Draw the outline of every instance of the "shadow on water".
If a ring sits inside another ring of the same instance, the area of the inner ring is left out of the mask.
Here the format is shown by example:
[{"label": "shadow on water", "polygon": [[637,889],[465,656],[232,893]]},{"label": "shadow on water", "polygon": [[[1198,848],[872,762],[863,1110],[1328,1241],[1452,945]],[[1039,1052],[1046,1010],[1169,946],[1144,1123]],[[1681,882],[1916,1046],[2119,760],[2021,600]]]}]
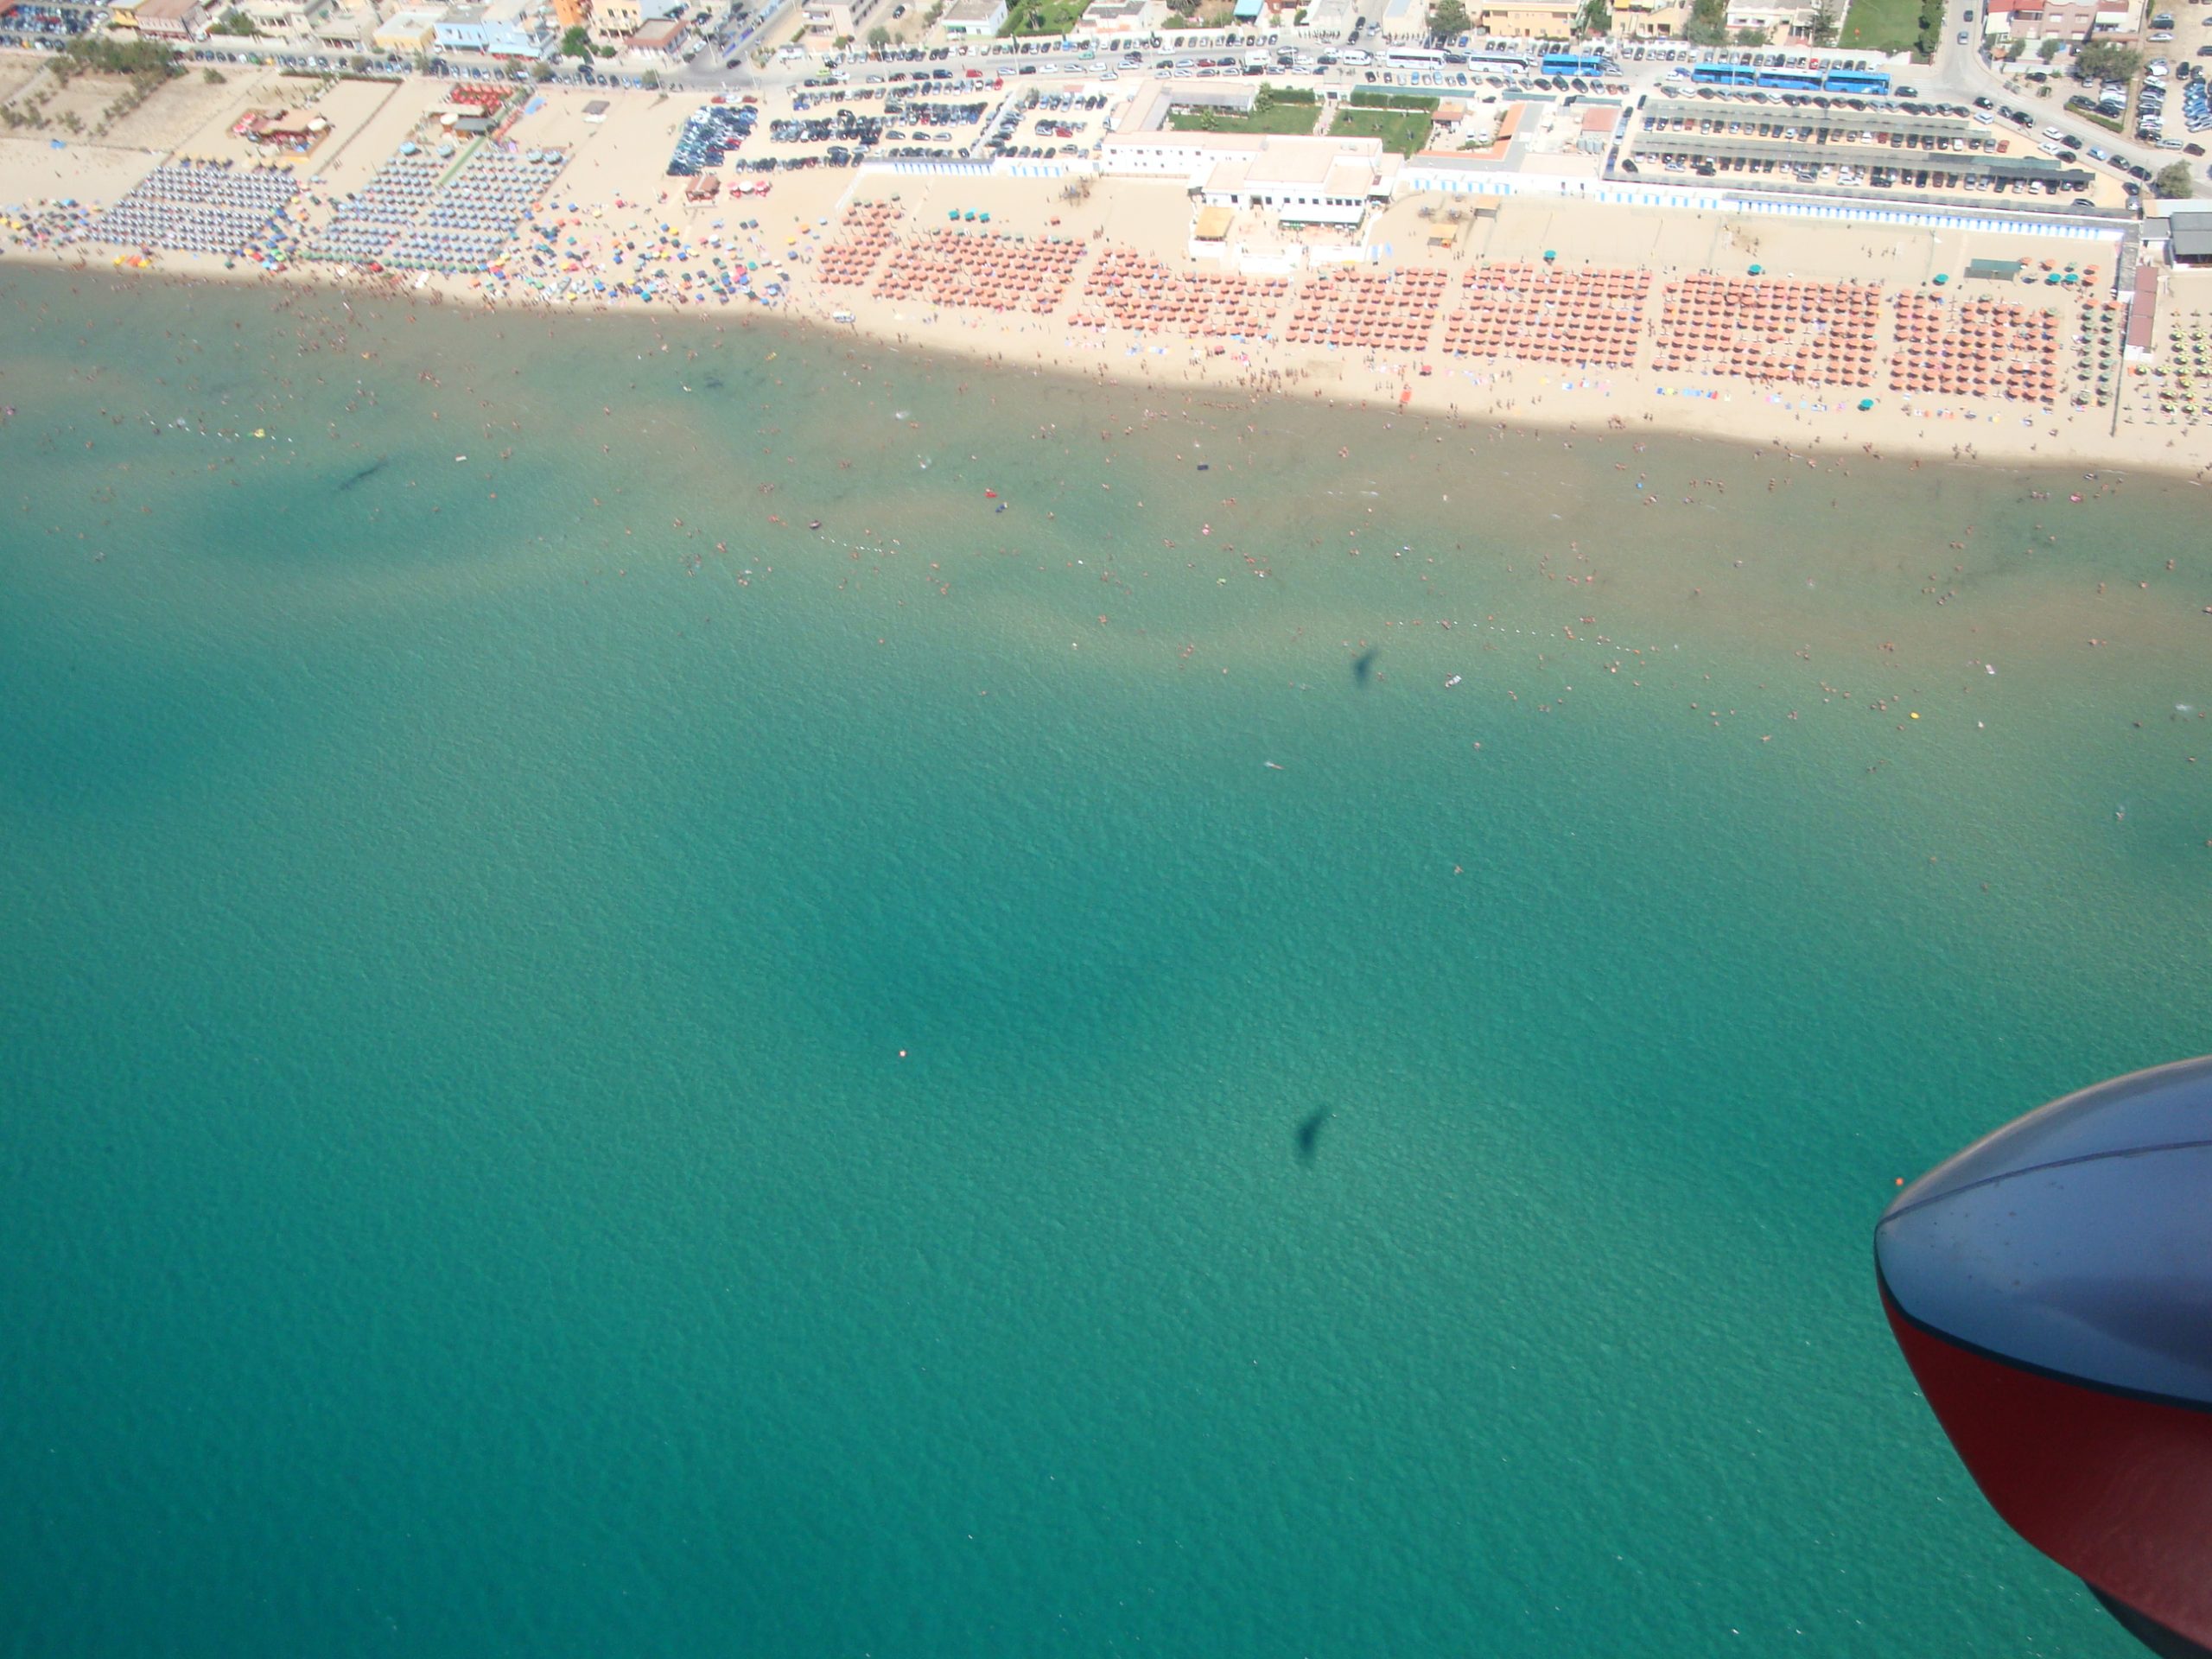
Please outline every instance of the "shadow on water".
[{"label": "shadow on water", "polygon": [[336,485],[333,493],[344,493],[353,489],[384,470],[391,464],[390,457],[384,457],[361,468]]},{"label": "shadow on water", "polygon": [[1311,1164],[1316,1156],[1319,1135],[1324,1125],[1331,1115],[1331,1109],[1322,1108],[1315,1110],[1300,1122],[1294,1134],[1298,1157],[1301,1162]]},{"label": "shadow on water", "polygon": [[1374,646],[1362,652],[1352,663],[1352,671],[1356,683],[1363,688],[1369,684],[1375,663],[1380,653],[1380,646]]}]

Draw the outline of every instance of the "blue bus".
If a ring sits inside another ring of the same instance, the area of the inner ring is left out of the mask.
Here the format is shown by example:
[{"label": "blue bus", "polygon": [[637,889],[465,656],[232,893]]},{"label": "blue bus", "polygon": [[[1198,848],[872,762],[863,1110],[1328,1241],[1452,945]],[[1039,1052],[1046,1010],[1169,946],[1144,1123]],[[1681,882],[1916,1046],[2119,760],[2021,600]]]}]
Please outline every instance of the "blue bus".
[{"label": "blue bus", "polygon": [[1548,77],[1600,77],[1609,73],[1607,60],[1601,55],[1567,54],[1550,54],[1541,59],[1541,73]]},{"label": "blue bus", "polygon": [[1691,71],[1691,80],[1699,85],[1752,86],[1758,83],[1759,73],[1754,66],[1732,63],[1698,63]]},{"label": "blue bus", "polygon": [[1694,67],[1690,76],[1694,84],[1710,86],[1749,86],[1774,90],[1824,92],[1845,95],[1888,96],[1891,91],[1891,78],[1885,73],[1849,68],[1821,69],[1761,68],[1751,65],[1726,63],[1700,63]]}]

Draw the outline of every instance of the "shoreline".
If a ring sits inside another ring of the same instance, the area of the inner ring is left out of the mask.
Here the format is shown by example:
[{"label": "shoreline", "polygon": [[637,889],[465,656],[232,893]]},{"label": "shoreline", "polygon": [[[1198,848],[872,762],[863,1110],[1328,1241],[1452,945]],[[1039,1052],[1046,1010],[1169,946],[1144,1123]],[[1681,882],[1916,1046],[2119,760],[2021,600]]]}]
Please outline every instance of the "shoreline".
[{"label": "shoreline", "polygon": [[[1030,336],[941,323],[938,316],[877,315],[883,303],[859,295],[844,299],[850,322],[798,302],[727,312],[633,302],[557,303],[487,295],[436,278],[419,288],[397,281],[351,278],[340,269],[294,266],[280,273],[226,270],[170,254],[168,264],[139,269],[7,248],[0,262],[67,276],[187,286],[207,283],[249,290],[270,285],[467,313],[548,320],[623,317],[663,328],[785,327],[830,344],[842,334],[856,346],[970,363],[1003,372],[1047,374],[1077,384],[1236,397],[1255,409],[1271,400],[1321,404],[1347,413],[1439,420],[1569,437],[1596,431],[1737,445],[1807,460],[1862,458],[2039,471],[2072,468],[2156,474],[2202,487],[2212,461],[2183,460],[2178,434],[2159,453],[2127,435],[2062,425],[2006,426],[1991,412],[1976,419],[1845,408],[1840,392],[1823,405],[1817,391],[1795,399],[1749,381],[1669,390],[1662,404],[1646,369],[1567,373],[1510,359],[1484,359],[1483,366],[1408,378],[1402,365],[1287,356],[1286,369],[1255,370],[1250,352],[1221,357],[1135,343],[1122,353],[1079,345],[1048,352]],[[1454,397],[1463,374],[1488,401]],[[1944,418],[1948,430],[1932,434],[1922,421]],[[1560,397],[1587,397],[1583,404],[1549,401]]]},{"label": "shoreline", "polygon": [[[1357,245],[1337,245],[1239,208],[1220,258],[1195,257],[1192,193],[1181,177],[1054,178],[825,168],[777,174],[771,194],[691,203],[664,166],[699,97],[619,96],[609,111],[560,92],[537,97],[512,142],[560,152],[495,258],[438,271],[385,272],[307,257],[339,209],[436,115],[443,83],[342,84],[319,95],[340,137],[293,168],[300,188],[262,262],[213,252],[137,252],[97,238],[93,220],[163,162],[187,158],[251,168],[264,160],[232,132],[238,111],[297,91],[264,74],[222,88],[182,87],[165,126],[156,99],[129,136],[54,149],[31,138],[0,137],[0,202],[11,203],[0,259],[74,276],[282,283],[499,314],[635,315],[679,327],[773,315],[858,344],[1119,385],[1542,429],[1664,434],[1810,454],[2155,472],[2202,483],[2212,443],[2192,440],[2202,415],[2160,414],[2113,294],[2114,248],[2005,231],[1842,219],[1764,219],[1722,209],[1510,194],[1478,207],[1435,194],[1403,194],[1369,215]],[[2212,324],[2212,272],[2164,271],[2159,327]],[[1976,257],[2024,261],[2029,276],[2088,258],[2079,288],[1954,280]],[[874,204],[875,234],[838,266],[855,204]],[[1595,316],[1604,369],[1574,366],[1575,334]],[[1635,290],[1592,308],[1580,289],[1613,273]],[[1738,313],[1769,299],[1786,314],[1767,329]],[[1916,391],[1901,368],[1916,350],[1932,372]],[[2041,397],[1993,396],[2023,373]],[[747,276],[776,287],[772,304],[751,299]],[[2006,320],[1978,334],[1976,307]],[[992,260],[1012,261],[1013,280],[995,283]],[[1708,332],[1683,346],[1684,315]]]}]

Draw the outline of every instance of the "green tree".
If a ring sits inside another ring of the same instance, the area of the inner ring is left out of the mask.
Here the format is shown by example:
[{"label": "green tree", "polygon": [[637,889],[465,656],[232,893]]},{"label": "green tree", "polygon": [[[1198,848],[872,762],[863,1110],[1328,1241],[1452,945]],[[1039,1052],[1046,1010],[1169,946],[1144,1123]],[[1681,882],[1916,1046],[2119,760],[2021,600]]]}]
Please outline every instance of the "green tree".
[{"label": "green tree", "polygon": [[226,10],[216,22],[209,26],[209,33],[246,38],[257,37],[259,32],[251,19],[235,7]]},{"label": "green tree", "polygon": [[649,69],[640,78],[642,86],[647,89],[658,89],[662,82],[658,72]]},{"label": "green tree", "polygon": [[1435,0],[1429,7],[1427,18],[1428,33],[1433,37],[1441,39],[1454,38],[1467,32],[1473,24],[1463,0]]},{"label": "green tree", "polygon": [[2042,61],[2047,64],[2050,62],[2064,50],[2064,43],[2054,36],[2042,40],[2038,47],[2038,54]]},{"label": "green tree", "polygon": [[551,79],[555,72],[551,65],[543,60],[539,60],[532,65],[531,73],[535,80],[542,83]]},{"label": "green tree", "polygon": [[892,39],[891,31],[885,25],[878,24],[869,29],[867,38],[869,48],[880,51],[889,44]]},{"label": "green tree", "polygon": [[1763,48],[1770,44],[1770,36],[1765,30],[1758,29],[1746,29],[1737,32],[1732,40],[1738,47],[1753,48]]},{"label": "green tree", "polygon": [[582,59],[590,56],[592,49],[587,29],[581,23],[568,27],[563,35],[560,46],[560,54]]},{"label": "green tree", "polygon": [[71,74],[86,69],[118,74],[150,86],[182,72],[171,48],[157,43],[143,41],[122,42],[105,37],[79,36],[71,40],[52,67],[56,79],[66,83]]},{"label": "green tree", "polygon": [[1610,33],[1612,18],[1611,9],[1607,0],[1584,0],[1577,16],[1576,26],[1582,33],[1591,35],[1604,35]]},{"label": "green tree", "polygon": [[1693,0],[1691,17],[1686,30],[1687,38],[1695,44],[1712,46],[1724,45],[1727,42],[1726,16],[1726,0]]},{"label": "green tree", "polygon": [[2162,168],[2155,176],[2152,187],[2156,194],[2162,198],[2178,200],[2190,199],[2194,193],[2193,183],[2187,163],[2177,162]]},{"label": "green tree", "polygon": [[211,67],[203,70],[203,78],[207,85],[220,85],[226,83],[226,78],[220,70]]},{"label": "green tree", "polygon": [[2026,44],[2024,39],[2014,38],[2006,48],[2005,55],[2007,62],[2018,63],[2025,56]]},{"label": "green tree", "polygon": [[2108,41],[2093,41],[2079,49],[2075,60],[2075,72],[2082,79],[2127,81],[2133,79],[2144,66],[2143,53]]}]

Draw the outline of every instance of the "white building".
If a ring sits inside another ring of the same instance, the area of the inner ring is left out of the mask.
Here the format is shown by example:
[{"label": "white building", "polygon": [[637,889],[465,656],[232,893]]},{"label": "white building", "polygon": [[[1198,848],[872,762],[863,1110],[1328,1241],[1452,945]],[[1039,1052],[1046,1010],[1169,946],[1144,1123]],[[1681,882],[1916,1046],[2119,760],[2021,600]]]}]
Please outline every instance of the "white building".
[{"label": "white building", "polygon": [[435,27],[435,41],[441,50],[475,52],[507,58],[540,57],[550,42],[526,25],[520,0],[504,0],[503,3],[452,6]]},{"label": "white building", "polygon": [[1395,190],[1402,157],[1385,153],[1379,138],[1156,132],[1109,137],[1102,143],[1101,167],[1106,174],[1179,179],[1204,205],[1267,211],[1282,222],[1357,227],[1372,208],[1386,204]]},{"label": "white building", "polygon": [[1169,14],[1164,0],[1092,0],[1081,17],[1082,32],[1103,41],[1118,41],[1150,34],[1160,29]]},{"label": "white building", "polygon": [[238,8],[264,35],[290,38],[308,34],[323,13],[328,0],[238,0]]},{"label": "white building", "polygon": [[939,18],[939,26],[947,35],[973,38],[994,36],[1005,23],[1008,14],[1007,0],[952,0]]},{"label": "white building", "polygon": [[1386,40],[1410,42],[1423,41],[1428,36],[1427,0],[1385,0],[1378,30]]},{"label": "white building", "polygon": [[1817,11],[1816,6],[1778,3],[1774,0],[1734,0],[1726,13],[1726,27],[1732,32],[1756,30],[1764,34],[1773,44],[1809,44]]}]

